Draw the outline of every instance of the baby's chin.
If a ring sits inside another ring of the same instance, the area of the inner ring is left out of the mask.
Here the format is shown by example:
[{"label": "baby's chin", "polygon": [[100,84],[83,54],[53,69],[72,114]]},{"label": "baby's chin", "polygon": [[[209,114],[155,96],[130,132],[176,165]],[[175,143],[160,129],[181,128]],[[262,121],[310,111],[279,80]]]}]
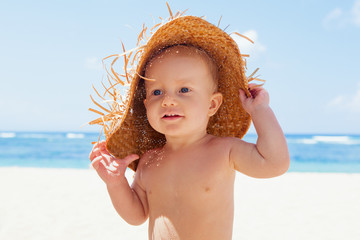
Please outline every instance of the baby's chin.
[{"label": "baby's chin", "polygon": [[182,127],[174,125],[173,126],[169,126],[163,127],[160,129],[153,128],[158,132],[164,134],[166,138],[170,137],[172,138],[176,137],[177,138],[185,137],[190,135],[194,132],[188,129],[185,129],[185,127]]},{"label": "baby's chin", "polygon": [[186,131],[179,129],[175,128],[177,127],[171,128],[167,127],[166,129],[158,129],[160,130],[155,129],[156,131],[165,135],[165,137],[182,137],[187,135],[187,131]]}]

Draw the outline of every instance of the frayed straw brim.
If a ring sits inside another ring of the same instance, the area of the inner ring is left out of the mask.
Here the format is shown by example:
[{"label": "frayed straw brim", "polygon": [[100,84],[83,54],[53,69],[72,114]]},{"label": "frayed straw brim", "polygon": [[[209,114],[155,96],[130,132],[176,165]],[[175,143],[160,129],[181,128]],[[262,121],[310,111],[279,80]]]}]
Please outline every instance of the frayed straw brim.
[{"label": "frayed straw brim", "polygon": [[[108,56],[114,58],[108,76],[110,87],[105,87],[107,93],[112,99],[108,110],[93,100],[95,104],[101,107],[105,114],[93,109],[89,110],[103,115],[89,124],[99,124],[103,126],[106,138],[106,146],[109,152],[119,159],[134,153],[140,156],[149,150],[161,147],[166,143],[165,136],[152,128],[147,120],[146,111],[143,101],[145,97],[144,68],[149,59],[160,50],[170,46],[182,44],[196,47],[205,51],[217,64],[219,72],[219,80],[218,91],[223,94],[223,102],[217,113],[210,118],[207,130],[209,134],[221,137],[235,137],[242,138],[249,128],[251,121],[250,115],[243,109],[239,97],[239,89],[243,89],[248,97],[251,95],[248,89],[248,82],[255,79],[260,80],[253,76],[255,72],[247,78],[245,72],[244,54],[242,57],[235,41],[225,32],[218,27],[201,18],[193,16],[182,16],[178,14],[174,17],[170,11],[171,17],[169,21],[162,25],[156,25],[157,29],[151,36],[144,45],[139,45],[146,32],[146,28],[141,32],[138,41],[138,47],[127,52],[123,49],[125,54]],[[113,65],[120,56],[125,56],[125,74],[121,75],[114,71]],[[123,99],[115,87],[120,84],[130,84],[127,98]],[[134,161],[129,167],[135,171],[138,163]],[[100,97],[104,98],[95,90]]]}]

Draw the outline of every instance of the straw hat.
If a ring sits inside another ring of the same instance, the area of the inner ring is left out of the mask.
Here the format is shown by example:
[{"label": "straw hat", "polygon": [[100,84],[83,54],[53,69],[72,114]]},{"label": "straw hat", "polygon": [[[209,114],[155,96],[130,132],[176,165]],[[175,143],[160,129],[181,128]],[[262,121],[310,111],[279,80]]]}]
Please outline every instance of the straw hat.
[{"label": "straw hat", "polygon": [[[124,53],[119,55],[112,55],[103,59],[113,58],[110,71],[107,70],[110,86],[105,88],[105,94],[111,97],[111,101],[107,100],[95,90],[98,95],[109,105],[107,109],[92,99],[105,113],[92,109],[88,109],[103,116],[89,123],[102,125],[106,138],[106,146],[109,152],[117,158],[121,158],[134,153],[140,156],[148,150],[161,147],[166,143],[165,135],[155,131],[150,125],[147,119],[146,111],[143,101],[146,95],[144,81],[144,69],[147,62],[159,51],[170,46],[182,44],[196,47],[202,49],[215,61],[219,71],[218,91],[223,94],[223,102],[217,113],[210,118],[207,129],[208,133],[219,137],[228,136],[242,138],[249,128],[251,121],[250,115],[244,110],[240,101],[238,92],[240,88],[244,90],[247,96],[251,96],[248,87],[248,82],[257,78],[252,75],[247,78],[245,74],[245,63],[243,58],[249,56],[241,55],[237,44],[228,34],[216,26],[199,17],[191,16],[184,16],[178,12],[174,17],[169,7],[171,17],[164,23],[156,25],[157,30],[151,33],[151,37],[146,39],[146,26],[138,37],[138,47],[126,52],[123,46]],[[114,69],[114,64],[120,57],[124,57],[125,74],[118,74]],[[117,87],[128,84],[128,91],[125,100]],[[137,162],[133,162],[129,167],[136,172]],[[139,43],[145,41],[144,45]]]}]

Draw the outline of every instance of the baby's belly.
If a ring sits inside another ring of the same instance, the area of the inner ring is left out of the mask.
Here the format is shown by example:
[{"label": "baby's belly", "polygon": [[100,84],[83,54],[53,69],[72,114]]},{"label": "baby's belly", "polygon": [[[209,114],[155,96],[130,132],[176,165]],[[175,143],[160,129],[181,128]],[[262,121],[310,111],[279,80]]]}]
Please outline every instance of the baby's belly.
[{"label": "baby's belly", "polygon": [[222,193],[220,196],[219,193],[201,193],[186,195],[180,195],[166,194],[161,197],[153,199],[149,198],[150,211],[149,216],[149,239],[205,239],[209,240],[216,239],[231,239],[232,233],[234,205],[232,192],[229,188],[230,193]]}]

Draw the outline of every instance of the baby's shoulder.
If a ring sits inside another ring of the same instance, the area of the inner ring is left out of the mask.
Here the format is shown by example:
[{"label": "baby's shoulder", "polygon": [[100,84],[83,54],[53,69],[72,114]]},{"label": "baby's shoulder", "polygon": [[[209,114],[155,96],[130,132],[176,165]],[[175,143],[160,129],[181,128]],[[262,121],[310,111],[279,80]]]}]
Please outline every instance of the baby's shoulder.
[{"label": "baby's shoulder", "polygon": [[236,149],[240,151],[246,151],[251,148],[251,144],[239,138],[235,137],[214,137],[211,142],[209,147],[214,148],[215,148],[219,151],[225,152],[229,153],[235,149]]},{"label": "baby's shoulder", "polygon": [[214,136],[212,140],[212,143],[218,146],[223,147],[230,147],[234,144],[241,144],[245,143],[242,139],[234,137],[218,137]]}]

